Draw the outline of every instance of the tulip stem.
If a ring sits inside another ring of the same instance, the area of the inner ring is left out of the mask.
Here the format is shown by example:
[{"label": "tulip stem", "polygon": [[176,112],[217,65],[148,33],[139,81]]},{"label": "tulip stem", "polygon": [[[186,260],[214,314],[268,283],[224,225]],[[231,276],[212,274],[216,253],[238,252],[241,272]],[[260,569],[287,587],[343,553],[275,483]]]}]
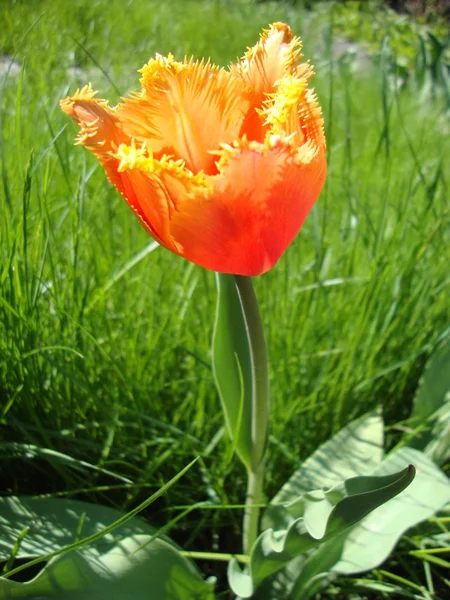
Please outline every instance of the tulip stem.
[{"label": "tulip stem", "polygon": [[249,555],[254,544],[258,536],[259,530],[260,505],[263,495],[264,464],[263,461],[256,472],[248,472],[247,492],[245,506],[243,524],[243,548],[244,554]]},{"label": "tulip stem", "polygon": [[252,282],[251,277],[235,276],[236,284],[242,309],[244,315],[251,357],[252,373],[252,396],[251,427],[252,449],[251,464],[248,470],[248,482],[243,524],[243,547],[244,553],[249,554],[258,534],[260,507],[263,495],[264,464],[269,422],[269,395],[268,360],[264,333]]}]

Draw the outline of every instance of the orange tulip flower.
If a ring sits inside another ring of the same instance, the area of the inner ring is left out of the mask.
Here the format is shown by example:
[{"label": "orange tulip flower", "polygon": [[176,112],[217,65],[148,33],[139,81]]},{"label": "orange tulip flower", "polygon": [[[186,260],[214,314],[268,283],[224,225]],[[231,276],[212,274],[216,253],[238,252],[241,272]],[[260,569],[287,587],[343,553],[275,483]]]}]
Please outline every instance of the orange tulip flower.
[{"label": "orange tulip flower", "polygon": [[203,61],[176,62],[172,56],[165,57],[158,55],[140,70],[142,89],[112,109],[105,100],[94,99],[95,93],[89,85],[61,102],[62,110],[74,119],[80,127],[77,143],[84,145],[99,159],[109,179],[123,196],[152,237],[169,250],[203,267],[219,272],[251,276],[260,274],[273,267],[298,232],[322,188],[326,177],[325,142],[320,108],[308,83],[313,71],[308,63],[298,64],[301,43],[286,24],[276,23],[261,35],[261,39],[242,59],[225,70]]}]

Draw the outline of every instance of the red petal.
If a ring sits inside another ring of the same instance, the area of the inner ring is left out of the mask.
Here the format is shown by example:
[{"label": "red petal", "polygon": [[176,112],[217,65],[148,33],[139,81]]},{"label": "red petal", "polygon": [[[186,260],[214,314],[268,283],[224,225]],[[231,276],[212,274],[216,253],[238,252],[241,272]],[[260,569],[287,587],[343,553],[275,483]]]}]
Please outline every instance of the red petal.
[{"label": "red petal", "polygon": [[191,198],[180,204],[179,209],[172,217],[171,230],[174,239],[183,246],[183,256],[193,262],[214,271],[251,276],[266,272],[275,264],[295,237],[319,194],[325,180],[326,166],[323,149],[313,152],[314,157],[301,162],[288,145],[278,143],[272,148],[268,149],[259,144],[250,144],[234,152],[234,156],[228,159],[222,174],[217,180],[215,190],[208,200],[201,198]]}]

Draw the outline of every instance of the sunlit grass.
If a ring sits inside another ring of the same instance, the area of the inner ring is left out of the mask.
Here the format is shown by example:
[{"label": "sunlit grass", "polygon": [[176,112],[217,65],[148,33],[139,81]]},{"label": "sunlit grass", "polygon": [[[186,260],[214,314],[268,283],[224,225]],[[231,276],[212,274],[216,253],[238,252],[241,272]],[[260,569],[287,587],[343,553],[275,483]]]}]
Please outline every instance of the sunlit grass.
[{"label": "sunlit grass", "polygon": [[[89,81],[113,102],[139,84],[137,71],[155,52],[206,56],[223,65],[241,55],[270,21],[285,20],[304,38],[305,53],[316,65],[315,87],[324,109],[329,147],[329,175],[327,186],[298,238],[274,270],[255,281],[268,338],[273,406],[267,492],[272,495],[300,461],[343,424],[381,403],[390,428],[406,418],[425,357],[448,329],[448,266],[449,220],[448,187],[449,125],[439,104],[399,89],[380,66],[356,72],[351,58],[336,62],[331,52],[330,18],[324,13],[309,15],[294,6],[272,3],[210,1],[168,2],[103,0],[66,3],[44,1],[0,3],[0,52],[15,61],[9,77],[1,86],[1,110],[0,413],[4,439],[55,449],[119,474],[144,487],[109,493],[103,499],[127,508],[183,468],[194,455],[204,457],[158,508],[202,500],[238,504],[244,496],[244,477],[236,460],[230,460],[228,440],[222,434],[223,421],[209,366],[209,351],[215,296],[213,275],[156,248],[86,150],[72,147],[76,131],[59,110],[58,99]],[[32,493],[90,489],[102,483],[96,474],[88,481],[73,470],[58,466],[46,477],[36,478],[42,463],[34,464],[6,464],[4,490]],[[239,527],[240,513],[207,511],[187,524],[186,549],[195,548],[206,526],[222,531],[224,523]],[[154,517],[162,523],[167,515],[162,511]]]}]

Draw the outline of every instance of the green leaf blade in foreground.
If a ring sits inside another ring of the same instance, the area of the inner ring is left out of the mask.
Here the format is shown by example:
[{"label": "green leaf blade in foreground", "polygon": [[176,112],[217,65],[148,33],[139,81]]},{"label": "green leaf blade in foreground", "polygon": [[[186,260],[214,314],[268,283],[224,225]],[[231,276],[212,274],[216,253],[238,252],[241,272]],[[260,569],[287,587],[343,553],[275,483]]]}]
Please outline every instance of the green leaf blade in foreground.
[{"label": "green leaf blade in foreground", "polygon": [[[319,491],[306,494],[295,502],[303,505],[303,515],[291,523],[288,529],[276,531],[270,529],[263,532],[256,542],[251,554],[249,574],[242,573],[236,561],[231,561],[229,569],[229,581],[234,592],[242,598],[250,598],[256,589],[264,580],[280,570],[289,562],[298,556],[334,538],[354,525],[371,511],[403,491],[414,479],[414,467],[410,466],[400,472],[380,477],[359,477],[351,479],[337,487],[326,492]],[[321,503],[329,507],[329,515],[321,537],[316,537],[310,532],[318,527],[314,521],[317,511],[308,511],[308,504]]]},{"label": "green leaf blade in foreground", "polygon": [[156,539],[146,535],[136,535],[124,538],[119,544],[107,544],[98,549],[87,545],[80,550],[62,554],[50,561],[34,579],[24,584],[0,578],[0,600],[27,598],[45,600],[98,600],[103,597],[112,600],[190,600],[214,600],[212,585],[203,581],[194,564],[180,554],[174,546],[161,539]]},{"label": "green leaf blade in foreground", "polygon": [[[109,507],[71,499],[39,498],[9,496],[0,498],[0,560],[6,560],[21,531],[29,527],[27,535],[22,539],[16,558],[29,558],[43,556],[63,549],[78,539],[94,535],[103,531],[122,517],[124,513],[120,510]],[[106,543],[113,543],[131,535],[152,535],[157,531],[146,522],[138,518],[134,518],[100,538]]]},{"label": "green leaf blade in foreground", "polygon": [[[340,559],[333,567],[333,571],[342,574],[355,574],[376,568],[388,557],[404,532],[421,522],[431,517],[450,501],[450,479],[423,453],[411,448],[403,447],[386,458],[377,470],[377,475],[382,475],[408,462],[414,463],[416,470],[416,478],[402,494],[392,499],[389,503],[377,508],[349,532],[344,542]],[[361,548],[370,549],[362,553]]]},{"label": "green leaf blade in foreground", "polygon": [[276,530],[286,528],[293,519],[297,517],[294,504],[287,510],[283,507],[281,512],[277,505],[284,505],[297,499],[300,495],[315,489],[329,489],[350,478],[370,472],[374,472],[383,459],[384,427],[381,411],[377,409],[351,422],[330,439],[319,447],[286,482],[275,496],[266,510],[262,521],[263,529],[272,528]]},{"label": "green leaf blade in foreground", "polygon": [[[0,599],[21,598],[67,600],[97,600],[104,597],[113,600],[192,600],[199,599],[212,600],[214,596],[211,584],[204,582],[200,573],[193,562],[182,555],[170,540],[158,538],[154,528],[144,521],[135,517],[112,529],[113,525],[123,519],[124,513],[116,509],[74,500],[47,498],[8,497],[0,499],[0,560],[7,560],[14,544],[23,530],[28,529],[15,554],[15,558],[32,558],[54,555],[33,580],[21,583],[0,577]],[[94,541],[68,553],[65,549],[80,538],[94,537],[98,533],[99,537]]]},{"label": "green leaf blade in foreground", "polygon": [[[375,471],[383,459],[384,433],[384,425],[380,407],[349,423],[336,434],[313,452],[283,486],[272,500],[265,512],[263,519],[263,528],[286,529],[293,520],[302,515],[298,511],[299,505],[294,502],[300,495],[312,489],[333,487],[343,480]],[[293,600],[303,600],[310,597],[329,580],[336,576],[331,573],[332,568],[340,558],[345,537],[348,531],[321,545],[309,556],[299,556],[259,587],[254,598],[260,600],[275,598],[288,597]]]},{"label": "green leaf blade in foreground", "polygon": [[[212,584],[204,581],[195,564],[183,555],[171,541],[160,537],[160,532],[135,516],[171,487],[197,461],[194,460],[149,498],[127,514],[112,508],[69,499],[14,497],[0,498],[0,560],[28,558],[30,563],[11,568],[0,580],[0,600],[27,598],[34,600],[97,600],[102,597],[112,600],[214,600]],[[31,565],[43,564],[48,561],[36,577],[24,584],[5,578]]]},{"label": "green leaf blade in foreground", "polygon": [[251,417],[252,413],[252,377],[251,354],[246,325],[234,275],[216,274],[218,296],[212,346],[212,363],[214,376],[221,401],[227,427],[237,453],[246,466],[250,468],[252,461]]},{"label": "green leaf blade in foreground", "polygon": [[270,589],[283,586],[284,596],[292,600],[309,600],[326,581],[340,574],[353,575],[376,568],[388,558],[400,538],[407,530],[433,515],[445,506],[450,500],[450,481],[432,461],[420,451],[405,447],[387,457],[376,471],[380,474],[386,473],[408,462],[414,463],[416,470],[416,477],[407,489],[387,503],[377,508],[353,527],[325,543],[304,560],[300,567],[287,569],[282,573],[276,575]]},{"label": "green leaf blade in foreground", "polygon": [[375,509],[357,524],[328,541],[322,544],[307,557],[299,557],[290,563],[258,589],[255,599],[264,600],[286,597],[290,600],[306,600],[310,598],[331,579],[339,575],[353,575],[376,568],[388,558],[400,538],[407,530],[434,515],[450,502],[450,479],[423,453],[411,448],[404,447],[385,458],[375,471],[375,475],[386,475],[408,463],[414,464],[417,475],[408,488],[387,503]]}]

